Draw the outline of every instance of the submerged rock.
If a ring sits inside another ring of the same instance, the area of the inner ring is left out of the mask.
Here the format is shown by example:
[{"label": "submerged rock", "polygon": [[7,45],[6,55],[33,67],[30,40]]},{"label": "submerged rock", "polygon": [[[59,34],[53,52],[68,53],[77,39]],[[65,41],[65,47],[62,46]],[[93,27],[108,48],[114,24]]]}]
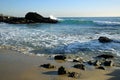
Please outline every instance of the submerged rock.
[{"label": "submerged rock", "polygon": [[61,66],[58,70],[58,75],[63,75],[67,73],[67,72],[63,66]]},{"label": "submerged rock", "polygon": [[98,38],[99,42],[104,43],[111,42],[112,40],[106,37],[102,36],[100,38],[99,36],[99,40]]}]

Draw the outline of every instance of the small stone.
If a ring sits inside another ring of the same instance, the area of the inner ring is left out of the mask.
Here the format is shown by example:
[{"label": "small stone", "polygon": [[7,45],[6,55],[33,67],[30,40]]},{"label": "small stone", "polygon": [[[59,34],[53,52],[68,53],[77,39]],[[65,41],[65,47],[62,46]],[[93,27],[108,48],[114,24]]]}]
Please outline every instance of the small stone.
[{"label": "small stone", "polygon": [[83,61],[83,59],[81,58],[80,58],[73,59],[73,62],[78,62],[82,63]]},{"label": "small stone", "polygon": [[46,64],[41,65],[41,67],[48,68],[48,69],[55,68],[55,66],[50,64],[50,63]]},{"label": "small stone", "polygon": [[57,55],[53,58],[56,60],[65,60],[66,58],[66,56],[64,55]]},{"label": "small stone", "polygon": [[112,60],[110,61],[106,61],[104,62],[104,66],[112,66],[110,67],[114,66],[114,62]]},{"label": "small stone", "polygon": [[95,67],[96,66],[100,66],[101,64],[101,62],[97,60],[93,63]]},{"label": "small stone", "polygon": [[93,65],[95,63],[93,61],[89,61],[87,62],[89,65]]},{"label": "small stone", "polygon": [[79,73],[73,72],[68,72],[68,77],[77,78],[81,77],[80,76]]},{"label": "small stone", "polygon": [[107,69],[103,66],[99,66],[98,69],[106,70]]},{"label": "small stone", "polygon": [[66,71],[64,67],[62,65],[58,70],[58,75],[62,75],[66,74]]},{"label": "small stone", "polygon": [[83,70],[86,70],[85,65],[81,64],[77,64],[72,67],[76,68],[81,69]]}]

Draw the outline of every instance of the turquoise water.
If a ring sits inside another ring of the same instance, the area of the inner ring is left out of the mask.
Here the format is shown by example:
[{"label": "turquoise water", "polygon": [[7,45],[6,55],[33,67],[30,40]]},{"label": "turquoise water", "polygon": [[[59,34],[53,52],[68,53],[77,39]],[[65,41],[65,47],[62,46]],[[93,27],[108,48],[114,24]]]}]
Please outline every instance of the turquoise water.
[{"label": "turquoise water", "polygon": [[[47,54],[80,54],[84,55],[88,54],[91,55],[95,54],[108,53],[115,54],[119,56],[120,54],[120,18],[118,17],[80,17],[82,18],[74,17],[67,17],[65,18],[58,18],[59,22],[60,23],[54,24],[38,24],[40,23],[34,24],[10,24],[0,23],[0,46],[6,48],[6,47],[12,49],[20,51],[24,53]],[[110,38],[114,40],[114,42],[108,43],[100,43],[97,39],[101,36],[105,36]]]}]

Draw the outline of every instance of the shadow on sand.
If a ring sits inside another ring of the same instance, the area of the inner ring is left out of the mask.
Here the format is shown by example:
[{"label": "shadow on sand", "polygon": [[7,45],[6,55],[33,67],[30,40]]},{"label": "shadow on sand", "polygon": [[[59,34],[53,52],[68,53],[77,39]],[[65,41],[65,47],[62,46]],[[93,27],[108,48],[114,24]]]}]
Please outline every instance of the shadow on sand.
[{"label": "shadow on sand", "polygon": [[43,72],[43,74],[50,75],[58,75],[57,71],[50,71],[46,72]]},{"label": "shadow on sand", "polygon": [[118,69],[114,71],[111,73],[106,75],[113,76],[113,77],[107,80],[120,80],[120,69]]}]

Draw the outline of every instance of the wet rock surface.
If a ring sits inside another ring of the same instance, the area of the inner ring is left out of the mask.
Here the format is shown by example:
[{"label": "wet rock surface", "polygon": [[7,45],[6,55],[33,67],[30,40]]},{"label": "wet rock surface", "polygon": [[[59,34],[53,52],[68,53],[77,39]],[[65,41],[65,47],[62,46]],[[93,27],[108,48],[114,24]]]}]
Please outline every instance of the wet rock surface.
[{"label": "wet rock surface", "polygon": [[99,37],[98,41],[99,39],[99,42],[103,43],[107,43],[112,41],[112,40],[104,36],[100,36],[102,37]]}]

